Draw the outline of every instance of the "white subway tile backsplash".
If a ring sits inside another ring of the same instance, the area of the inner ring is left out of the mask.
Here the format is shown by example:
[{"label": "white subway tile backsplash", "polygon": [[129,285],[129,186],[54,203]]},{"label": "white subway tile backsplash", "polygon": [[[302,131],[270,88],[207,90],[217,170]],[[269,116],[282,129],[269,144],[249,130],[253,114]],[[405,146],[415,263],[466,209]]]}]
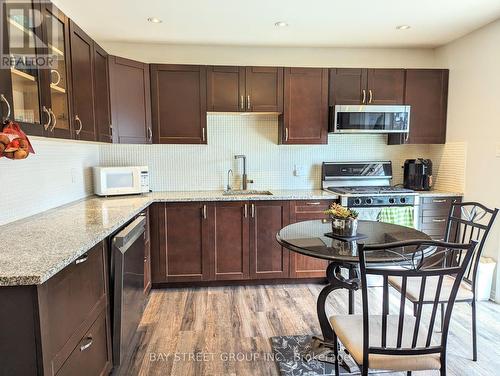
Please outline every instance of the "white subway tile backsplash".
[{"label": "white subway tile backsplash", "polygon": [[[207,119],[208,145],[117,145],[46,139],[31,137],[36,154],[23,161],[12,161],[0,157],[0,180],[2,184],[2,198],[4,203],[0,217],[0,225],[44,211],[93,194],[91,167],[98,165],[118,166],[133,165],[149,165],[151,177],[151,188],[156,191],[203,190],[220,190],[226,187],[227,170],[231,168],[234,172],[233,187],[239,187],[242,162],[234,160],[234,155],[244,153],[247,157],[248,177],[256,182],[249,187],[257,189],[312,189],[321,187],[321,162],[326,161],[338,161],[389,160],[393,162],[394,175],[393,184],[401,184],[403,179],[402,165],[405,159],[419,157],[432,158],[434,165],[437,189],[460,192],[464,191],[466,143],[451,143],[444,145],[412,145],[388,146],[386,135],[349,135],[329,134],[328,145],[278,145],[278,126],[277,115],[265,115],[209,114]],[[294,176],[295,165],[302,167],[302,175]]]}]

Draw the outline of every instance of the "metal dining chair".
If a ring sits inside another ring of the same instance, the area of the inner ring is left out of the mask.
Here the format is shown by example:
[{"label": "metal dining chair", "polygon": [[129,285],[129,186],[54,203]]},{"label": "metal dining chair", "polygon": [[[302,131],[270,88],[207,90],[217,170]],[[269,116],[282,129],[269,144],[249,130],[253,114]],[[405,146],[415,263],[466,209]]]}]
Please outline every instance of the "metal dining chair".
[{"label": "metal dining chair", "polygon": [[[460,284],[473,255],[476,242],[469,244],[457,244],[426,240],[417,240],[377,245],[359,245],[359,250],[363,313],[356,315],[334,315],[330,319],[334,334],[335,374],[339,375],[338,339],[342,343],[359,367],[362,375],[368,375],[369,369],[397,371],[407,371],[410,376],[412,371],[429,370],[439,370],[442,375],[446,375],[446,349],[449,323],[455,300]],[[434,287],[432,309],[424,315],[423,304],[420,304],[415,316],[405,313],[405,293],[410,280],[418,281],[419,285],[418,301],[421,303]],[[444,279],[453,276],[454,282],[448,292],[444,324],[440,337],[433,329],[440,300],[443,296]],[[389,298],[389,278],[397,278],[401,280],[402,292],[397,314],[390,313]],[[367,263],[366,259],[375,258],[379,252],[387,252],[394,256],[394,267],[381,266],[376,263]],[[379,298],[367,284],[367,276],[378,276],[383,278],[382,305]],[[443,260],[452,257],[457,261],[453,266],[443,266]]]},{"label": "metal dining chair", "polygon": [[[477,275],[480,259],[486,239],[498,213],[498,209],[490,209],[479,203],[475,202],[465,202],[463,203],[453,203],[449,212],[446,231],[444,240],[448,242],[465,243],[475,240],[479,243],[472,258],[472,262],[466,272],[462,283],[457,294],[456,302],[461,303],[470,303],[472,310],[472,324],[473,360],[477,362],[477,340],[476,293]],[[419,286],[414,283],[410,283],[406,289],[406,296],[414,305],[414,312],[417,312],[419,304],[428,304],[433,302],[430,297],[426,297],[422,303],[418,301]],[[390,285],[401,292],[402,290],[402,285],[397,279],[391,278],[389,280]],[[455,281],[451,278],[444,279],[444,290],[448,290]],[[443,319],[446,299],[440,299],[441,309],[441,322],[445,322]],[[454,263],[453,259],[446,259],[445,263]]]}]

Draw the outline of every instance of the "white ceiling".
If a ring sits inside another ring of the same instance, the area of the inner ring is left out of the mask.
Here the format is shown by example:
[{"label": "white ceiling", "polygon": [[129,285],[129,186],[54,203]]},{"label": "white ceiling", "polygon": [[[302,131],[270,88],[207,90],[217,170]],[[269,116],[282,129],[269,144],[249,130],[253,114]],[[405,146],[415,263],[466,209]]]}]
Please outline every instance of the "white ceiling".
[{"label": "white ceiling", "polygon": [[[53,0],[56,4],[94,38],[99,41],[226,45],[281,46],[365,47],[432,47],[445,44],[500,17],[500,0],[255,0],[67,0]],[[164,21],[160,24],[153,24],[147,21],[147,17],[158,17]],[[273,25],[278,21],[289,22],[289,27],[278,28]],[[412,25],[410,30],[396,30],[396,26],[403,24]]]}]

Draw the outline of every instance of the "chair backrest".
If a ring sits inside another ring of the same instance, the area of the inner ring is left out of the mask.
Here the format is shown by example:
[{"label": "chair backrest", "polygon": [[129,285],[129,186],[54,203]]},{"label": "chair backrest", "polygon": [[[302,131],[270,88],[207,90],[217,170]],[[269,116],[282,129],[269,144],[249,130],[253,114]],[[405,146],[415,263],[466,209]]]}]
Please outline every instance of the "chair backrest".
[{"label": "chair backrest", "polygon": [[[469,244],[457,244],[426,240],[417,240],[375,245],[359,245],[363,314],[363,327],[364,365],[369,365],[368,360],[369,354],[398,355],[420,355],[438,353],[445,357],[449,322],[458,289],[467,267],[471,261],[477,242],[473,241]],[[418,309],[415,316],[405,313],[406,294],[409,281],[420,283]],[[389,278],[401,278],[401,292],[396,314],[389,314]],[[434,325],[439,304],[445,294],[447,303],[441,338],[435,338]],[[375,275],[383,278],[382,307],[380,307],[380,300],[367,288],[367,275]],[[375,257],[381,251],[393,256],[395,267],[365,261]],[[444,265],[443,260],[450,257],[457,259],[456,263],[450,266]],[[432,296],[432,304],[422,304],[424,297]],[[430,311],[428,315],[423,315],[424,306]],[[369,313],[377,309],[380,313]],[[369,302],[375,298],[379,301]]]},{"label": "chair backrest", "polygon": [[480,259],[486,239],[498,213],[498,209],[490,209],[479,203],[475,202],[458,202],[452,204],[448,217],[447,227],[445,237],[445,242],[460,243],[468,243],[474,240],[478,242],[478,246],[476,248],[470,264],[464,276],[464,280],[471,284],[473,289],[474,295],[478,268]]}]

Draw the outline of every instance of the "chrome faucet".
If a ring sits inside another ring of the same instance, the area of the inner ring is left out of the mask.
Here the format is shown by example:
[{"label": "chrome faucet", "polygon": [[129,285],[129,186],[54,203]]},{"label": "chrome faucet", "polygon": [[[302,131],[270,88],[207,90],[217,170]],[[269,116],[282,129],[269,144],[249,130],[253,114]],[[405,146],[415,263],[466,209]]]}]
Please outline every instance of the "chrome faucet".
[{"label": "chrome faucet", "polygon": [[227,173],[227,185],[226,189],[227,191],[231,191],[232,189],[231,182],[233,175],[233,173],[232,169],[229,169]]},{"label": "chrome faucet", "polygon": [[242,184],[242,190],[247,190],[247,187],[248,183],[253,183],[253,180],[251,180],[247,179],[246,168],[246,156],[244,155],[235,155],[235,159],[243,159],[243,165]]}]

